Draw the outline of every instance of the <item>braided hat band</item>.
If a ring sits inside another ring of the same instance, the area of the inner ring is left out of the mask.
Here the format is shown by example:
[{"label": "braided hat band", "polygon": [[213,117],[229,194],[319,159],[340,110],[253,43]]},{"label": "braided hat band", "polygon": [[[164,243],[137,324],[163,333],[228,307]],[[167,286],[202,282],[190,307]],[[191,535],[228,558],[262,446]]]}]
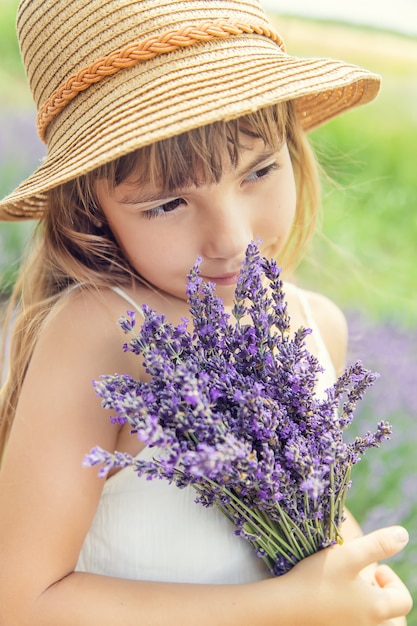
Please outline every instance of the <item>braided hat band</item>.
[{"label": "braided hat band", "polygon": [[38,114],[37,127],[40,138],[45,142],[45,132],[50,122],[54,119],[70,100],[76,97],[79,92],[83,91],[93,84],[121,70],[146,60],[151,59],[160,54],[171,52],[178,48],[191,46],[198,42],[209,41],[216,37],[224,37],[246,33],[254,33],[267,36],[285,51],[285,46],[279,35],[269,29],[228,21],[218,20],[214,22],[206,22],[200,25],[188,25],[179,30],[172,30],[156,36],[152,36],[139,43],[133,43],[98,60],[71,77],[52,94],[42,106]]},{"label": "braided hat band", "polygon": [[257,0],[22,0],[19,8],[17,26],[22,55],[33,96],[38,109],[38,132],[47,143],[48,153],[42,165],[10,195],[0,202],[0,220],[34,219],[42,216],[48,190],[141,147],[216,121],[233,119],[281,101],[293,100],[303,127],[308,130],[355,106],[372,100],[379,90],[379,77],[359,67],[330,59],[298,58],[286,54],[282,40],[273,30]]}]

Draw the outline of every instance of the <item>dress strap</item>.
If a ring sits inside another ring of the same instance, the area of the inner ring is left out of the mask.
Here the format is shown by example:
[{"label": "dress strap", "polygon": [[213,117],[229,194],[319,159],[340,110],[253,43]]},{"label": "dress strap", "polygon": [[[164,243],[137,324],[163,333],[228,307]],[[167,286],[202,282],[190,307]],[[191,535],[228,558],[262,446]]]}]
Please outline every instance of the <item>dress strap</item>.
[{"label": "dress strap", "polygon": [[334,364],[331,358],[329,351],[316,322],[308,299],[304,291],[296,287],[296,291],[301,309],[303,313],[306,322],[306,326],[312,330],[312,340],[314,341],[317,351],[316,355],[320,364],[324,370],[318,378],[316,389],[316,394],[318,398],[326,398],[326,390],[332,386],[336,380],[337,375]]},{"label": "dress strap", "polygon": [[313,332],[315,336],[321,336],[319,329],[315,321],[313,313],[309,302],[303,290],[297,287],[295,289],[301,308],[304,317],[307,323],[307,327],[309,327]]},{"label": "dress strap", "polygon": [[120,288],[116,286],[112,286],[111,289],[116,293],[123,298],[137,311],[144,317],[144,314],[142,309],[125,291]]},{"label": "dress strap", "polygon": [[321,361],[322,365],[328,368],[331,367],[334,371],[334,365],[331,359],[327,346],[324,341],[319,328],[315,320],[314,315],[307,297],[302,289],[296,287],[296,291],[303,314],[307,323],[306,326],[312,330],[312,336],[318,352],[319,360]]}]

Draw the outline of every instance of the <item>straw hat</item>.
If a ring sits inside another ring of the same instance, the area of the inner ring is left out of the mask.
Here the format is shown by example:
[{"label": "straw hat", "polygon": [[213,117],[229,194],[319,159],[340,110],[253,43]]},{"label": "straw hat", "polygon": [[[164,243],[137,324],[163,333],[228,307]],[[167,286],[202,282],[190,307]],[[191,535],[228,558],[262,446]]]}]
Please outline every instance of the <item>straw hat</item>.
[{"label": "straw hat", "polygon": [[355,66],[329,59],[298,58],[287,55],[281,38],[274,32],[257,0],[22,0],[18,11],[17,30],[28,79],[38,110],[38,130],[48,147],[48,153],[42,165],[12,193],[0,203],[0,220],[32,219],[42,216],[46,191],[140,147],[221,119],[228,120],[280,101],[294,99],[304,128],[308,130],[352,107],[372,100],[379,90],[379,77]]}]

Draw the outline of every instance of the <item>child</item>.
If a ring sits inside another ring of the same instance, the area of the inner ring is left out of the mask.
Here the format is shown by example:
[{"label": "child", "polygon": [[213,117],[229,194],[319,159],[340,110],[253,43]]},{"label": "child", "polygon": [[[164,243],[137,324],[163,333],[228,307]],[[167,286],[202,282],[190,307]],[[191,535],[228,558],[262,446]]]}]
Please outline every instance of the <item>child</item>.
[{"label": "child", "polygon": [[[113,425],[93,392],[92,381],[104,373],[120,372],[146,378],[138,358],[122,351],[123,336],[115,321],[127,309],[146,303],[176,323],[187,314],[185,292],[186,274],[200,255],[202,276],[216,284],[216,291],[230,307],[239,270],[248,242],[260,239],[264,255],[275,255],[286,268],[295,263],[313,231],[318,201],[316,168],[304,132],[349,108],[372,100],[378,92],[379,78],[357,67],[326,59],[298,59],[287,55],[256,0],[22,0],[18,14],[18,34],[29,81],[39,110],[37,130],[48,146],[48,157],[35,173],[0,204],[0,215],[3,220],[39,219],[35,245],[22,270],[10,306],[20,305],[10,352],[10,371],[2,394],[1,417],[4,451],[0,476],[0,623],[9,626],[165,625],[272,625],[351,626],[401,623],[412,605],[407,589],[388,567],[370,565],[403,549],[408,539],[404,528],[387,528],[360,538],[350,517],[343,534],[352,540],[310,556],[281,578],[271,578],[249,545],[233,533],[228,521],[214,510],[195,505],[193,492],[157,481],[140,481],[128,467],[102,481],[94,470],[82,468],[83,457],[94,446],[146,455],[143,445],[124,428]],[[285,286],[293,326],[313,326],[309,348],[319,356],[326,370],[317,392],[330,385],[344,364],[346,325],[337,307],[321,296]]]}]

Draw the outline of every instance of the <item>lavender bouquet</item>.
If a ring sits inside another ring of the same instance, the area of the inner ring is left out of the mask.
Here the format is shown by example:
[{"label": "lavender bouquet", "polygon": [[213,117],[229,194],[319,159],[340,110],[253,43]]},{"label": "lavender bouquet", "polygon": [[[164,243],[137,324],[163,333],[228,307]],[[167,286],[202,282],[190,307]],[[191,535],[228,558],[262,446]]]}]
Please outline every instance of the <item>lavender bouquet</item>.
[{"label": "lavender bouquet", "polygon": [[389,423],[380,422],[375,431],[346,444],[342,435],[352,420],[355,407],[378,375],[367,371],[359,361],[344,372],[321,399],[314,393],[322,367],[305,346],[305,339],[310,330],[301,328],[292,335],[280,271],[275,262],[261,257],[257,245],[253,242],[248,248],[238,282],[231,317],[226,313],[222,300],[214,295],[214,285],[203,282],[199,275],[199,260],[189,274],[187,291],[193,327],[189,330],[187,319],[177,326],[144,305],[144,322],[139,332],[135,334],[135,314],[131,310],[120,321],[122,328],[133,336],[124,349],[141,356],[151,381],[143,382],[124,375],[103,376],[94,386],[103,406],[115,412],[112,420],[120,424],[129,423],[134,434],[155,450],[154,458],[149,461],[120,452],[110,453],[96,446],[86,458],[85,465],[101,465],[99,472],[103,477],[114,467],[133,466],[139,477],[166,479],[181,488],[192,486],[196,491],[196,501],[205,506],[217,506],[233,523],[235,533],[249,541],[274,575],[281,575],[305,557],[342,539],[340,532],[351,468],[368,448],[377,446],[392,432]]}]

